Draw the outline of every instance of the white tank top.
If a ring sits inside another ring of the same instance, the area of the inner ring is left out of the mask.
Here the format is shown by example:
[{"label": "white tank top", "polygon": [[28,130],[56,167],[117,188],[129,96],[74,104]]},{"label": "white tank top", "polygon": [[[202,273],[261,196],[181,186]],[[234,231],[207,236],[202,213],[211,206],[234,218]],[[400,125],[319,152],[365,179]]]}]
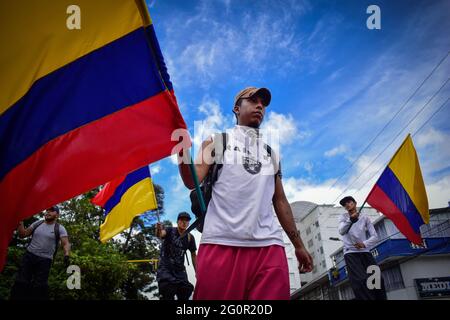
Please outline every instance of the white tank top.
[{"label": "white tank top", "polygon": [[[202,237],[200,243],[207,244],[215,244],[245,247],[262,247],[272,245],[284,246],[281,227],[272,208],[272,200],[275,189],[275,174],[279,169],[279,159],[273,150],[270,158],[263,142],[256,129],[243,126],[237,126],[228,131],[227,147],[224,154],[223,166],[220,170],[218,178],[213,187],[211,200],[207,209]],[[223,150],[216,150],[217,153]]]}]

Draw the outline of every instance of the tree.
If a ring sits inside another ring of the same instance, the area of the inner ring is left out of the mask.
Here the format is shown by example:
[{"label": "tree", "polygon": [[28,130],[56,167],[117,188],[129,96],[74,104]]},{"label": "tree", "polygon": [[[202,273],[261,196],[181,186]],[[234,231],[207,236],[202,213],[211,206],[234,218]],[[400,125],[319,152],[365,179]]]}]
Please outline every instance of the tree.
[{"label": "tree", "polygon": [[[69,275],[63,265],[63,250],[59,249],[49,276],[50,299],[81,299],[85,300],[108,299],[143,299],[147,297],[142,293],[148,293],[155,289],[154,282],[154,270],[151,270],[149,265],[138,265],[127,263],[127,260],[155,258],[158,256],[158,243],[154,236],[154,227],[144,225],[144,219],[136,218],[133,222],[134,227],[124,251],[124,240],[116,239],[103,244],[99,240],[99,229],[104,220],[103,210],[92,205],[90,201],[99,189],[95,189],[60,204],[61,212],[59,222],[67,229],[72,247],[71,258],[71,264],[80,266],[81,276],[81,289],[68,290],[66,283]],[[16,273],[20,265],[22,256],[29,240],[22,240],[14,236],[9,248],[8,257],[4,270],[0,275],[0,299],[7,299],[14,281]],[[164,190],[159,186],[155,187],[160,215],[164,213]],[[34,217],[24,222],[27,226],[38,218]],[[146,215],[151,216],[156,213],[151,212]]]}]

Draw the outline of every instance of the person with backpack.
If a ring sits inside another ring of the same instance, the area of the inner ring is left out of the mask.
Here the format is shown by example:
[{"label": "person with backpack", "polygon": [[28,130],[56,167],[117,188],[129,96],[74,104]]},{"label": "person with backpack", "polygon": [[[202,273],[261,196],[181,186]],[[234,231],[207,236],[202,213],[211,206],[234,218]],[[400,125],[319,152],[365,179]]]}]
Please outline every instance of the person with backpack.
[{"label": "person with backpack", "polygon": [[164,228],[162,224],[158,222],[156,225],[156,236],[163,240],[160,255],[160,259],[157,272],[157,279],[160,297],[161,300],[174,300],[175,296],[181,301],[189,300],[194,288],[188,279],[184,263],[185,255],[187,259],[186,251],[190,250],[194,271],[197,267],[196,256],[197,249],[194,237],[189,232],[186,237],[181,237],[186,231],[189,225],[191,218],[187,212],[180,212],[177,218],[177,227],[170,227]]},{"label": "person with backpack", "polygon": [[57,222],[60,212],[58,206],[53,206],[45,211],[44,220],[40,220],[33,223],[27,228],[24,227],[23,222],[19,222],[18,231],[19,238],[24,238],[32,236],[31,240],[22,259],[22,263],[17,274],[16,280],[11,292],[11,300],[48,300],[48,281],[49,273],[59,245],[61,242],[64,252],[64,263],[67,268],[70,263],[70,244],[68,238],[68,234],[65,228]]},{"label": "person with backpack", "polygon": [[[233,110],[238,124],[224,134],[217,134],[203,142],[199,153],[194,163],[194,168],[207,202],[206,215],[197,221],[204,221],[202,235],[197,259],[198,263],[196,276],[197,280],[194,295],[195,300],[274,300],[290,298],[289,273],[281,226],[294,246],[300,273],[312,271],[312,259],[305,247],[295,224],[291,208],[284,193],[281,177],[280,162],[277,154],[263,142],[259,129],[271,100],[271,92],[265,88],[248,87],[240,91],[235,97]],[[188,151],[184,149],[178,153],[180,175],[187,188],[194,189],[195,185],[190,166],[190,157]]]}]

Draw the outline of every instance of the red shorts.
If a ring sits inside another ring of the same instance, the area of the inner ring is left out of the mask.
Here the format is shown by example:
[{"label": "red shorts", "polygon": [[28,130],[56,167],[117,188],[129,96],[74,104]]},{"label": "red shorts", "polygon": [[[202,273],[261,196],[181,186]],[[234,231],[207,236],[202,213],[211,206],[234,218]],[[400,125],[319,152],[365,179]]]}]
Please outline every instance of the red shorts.
[{"label": "red shorts", "polygon": [[289,274],[286,256],[284,248],[278,245],[263,247],[239,247],[210,244],[202,244],[199,248],[197,259],[197,270],[196,275],[197,279],[193,299],[198,300],[289,300],[290,296]]}]

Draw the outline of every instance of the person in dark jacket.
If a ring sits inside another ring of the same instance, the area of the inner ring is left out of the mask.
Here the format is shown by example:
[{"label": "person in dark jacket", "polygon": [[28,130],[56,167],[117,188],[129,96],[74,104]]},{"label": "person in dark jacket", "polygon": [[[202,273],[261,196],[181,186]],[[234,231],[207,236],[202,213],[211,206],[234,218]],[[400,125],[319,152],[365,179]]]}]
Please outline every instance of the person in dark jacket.
[{"label": "person in dark jacket", "polygon": [[188,300],[192,293],[194,288],[188,280],[184,262],[187,249],[190,251],[194,270],[196,270],[196,251],[197,249],[194,237],[190,233],[180,239],[185,232],[189,225],[191,218],[189,214],[185,212],[181,212],[178,216],[177,221],[177,227],[164,228],[161,223],[157,223],[156,228],[156,235],[163,240],[160,255],[160,259],[157,274],[157,280],[161,300],[174,300],[175,296],[180,300]]}]

